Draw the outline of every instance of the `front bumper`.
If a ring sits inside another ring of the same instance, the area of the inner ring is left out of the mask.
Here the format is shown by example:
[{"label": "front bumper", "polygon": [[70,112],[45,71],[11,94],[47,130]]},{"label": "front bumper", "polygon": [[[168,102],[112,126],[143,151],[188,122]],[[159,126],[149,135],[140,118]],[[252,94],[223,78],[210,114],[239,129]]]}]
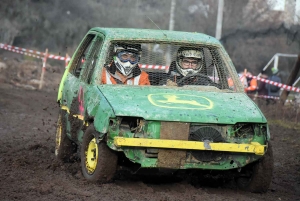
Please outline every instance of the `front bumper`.
[{"label": "front bumper", "polygon": [[134,147],[157,148],[170,149],[193,150],[199,150],[222,151],[230,152],[247,153],[251,153],[257,155],[264,155],[266,149],[266,145],[262,145],[257,142],[253,142],[250,144],[223,143],[213,143],[209,142],[190,141],[176,140],[156,139],[134,138],[114,137],[114,143],[116,147]]}]

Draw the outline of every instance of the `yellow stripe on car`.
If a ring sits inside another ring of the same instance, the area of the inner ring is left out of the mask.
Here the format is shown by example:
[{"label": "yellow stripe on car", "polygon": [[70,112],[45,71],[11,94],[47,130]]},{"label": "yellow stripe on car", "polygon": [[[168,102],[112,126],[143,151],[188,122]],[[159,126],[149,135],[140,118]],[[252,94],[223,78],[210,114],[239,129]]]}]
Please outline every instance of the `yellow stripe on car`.
[{"label": "yellow stripe on car", "polygon": [[262,155],[265,153],[265,149],[266,145],[262,145],[256,142],[249,144],[222,143],[201,142],[197,141],[190,141],[174,140],[156,139],[134,138],[114,137],[114,144],[118,147],[144,147],[163,148],[176,149],[199,150],[224,151],[232,152],[253,153],[257,155]]},{"label": "yellow stripe on car", "polygon": [[[75,114],[74,116],[73,114],[73,117],[77,117],[79,119],[83,121],[84,120],[84,116],[79,114]],[[66,106],[61,106],[61,109],[64,110],[65,110],[69,113],[70,113],[69,108]]]}]

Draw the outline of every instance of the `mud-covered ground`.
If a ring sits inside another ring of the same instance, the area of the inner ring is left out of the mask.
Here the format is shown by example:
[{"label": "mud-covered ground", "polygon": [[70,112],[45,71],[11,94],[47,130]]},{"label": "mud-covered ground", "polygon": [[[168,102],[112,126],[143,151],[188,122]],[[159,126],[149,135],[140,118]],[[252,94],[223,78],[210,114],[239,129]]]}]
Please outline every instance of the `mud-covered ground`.
[{"label": "mud-covered ground", "polygon": [[[58,106],[56,102],[57,84],[42,90],[36,90],[32,88],[15,84],[7,80],[2,70],[2,82],[0,78],[0,189],[0,200],[129,200],[229,200],[300,200],[300,138],[299,123],[295,124],[296,117],[292,115],[287,115],[288,111],[280,111],[278,107],[264,108],[270,120],[270,127],[274,152],[274,170],[273,179],[267,194],[255,194],[241,191],[237,189],[233,180],[225,184],[218,180],[208,179],[198,183],[193,182],[189,179],[181,180],[175,180],[158,177],[151,181],[138,177],[129,175],[125,172],[119,171],[118,176],[111,184],[95,184],[86,182],[81,173],[79,162],[62,164],[56,161],[54,155],[56,122],[58,114]],[[285,112],[285,119],[281,116]]]}]

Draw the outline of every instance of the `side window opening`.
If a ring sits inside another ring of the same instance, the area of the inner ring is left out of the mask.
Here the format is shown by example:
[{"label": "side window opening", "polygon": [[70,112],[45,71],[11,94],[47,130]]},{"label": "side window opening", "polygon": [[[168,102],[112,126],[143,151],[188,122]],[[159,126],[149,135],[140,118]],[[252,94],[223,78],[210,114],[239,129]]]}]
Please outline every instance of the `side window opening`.
[{"label": "side window opening", "polygon": [[229,71],[228,70],[226,67],[226,65],[222,59],[221,60],[221,56],[218,50],[216,49],[211,49],[210,51],[213,56],[213,62],[217,65],[215,66],[214,67],[214,71],[219,75],[217,79],[218,79],[221,84],[222,82],[221,87],[223,89],[233,89],[234,87],[233,80],[231,80]]},{"label": "side window opening", "polygon": [[97,62],[98,56],[99,51],[102,45],[103,40],[102,38],[98,36],[95,40],[96,40],[93,46],[87,56],[87,62],[84,70],[82,75],[82,79],[88,83],[89,85],[91,82],[92,76],[94,72],[95,67]]},{"label": "side window opening", "polygon": [[79,77],[80,74],[84,64],[87,58],[87,53],[88,55],[89,50],[91,47],[92,42],[95,36],[96,35],[88,35],[83,42],[83,44],[81,45],[79,50],[78,50],[71,67],[70,70],[70,71],[74,76]]}]

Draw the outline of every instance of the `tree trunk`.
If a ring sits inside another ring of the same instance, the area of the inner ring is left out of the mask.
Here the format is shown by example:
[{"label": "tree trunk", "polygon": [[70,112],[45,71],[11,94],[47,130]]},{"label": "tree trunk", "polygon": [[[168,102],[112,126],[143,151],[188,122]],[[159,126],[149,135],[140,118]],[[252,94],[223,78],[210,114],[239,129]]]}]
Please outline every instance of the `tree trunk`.
[{"label": "tree trunk", "polygon": [[[286,85],[291,86],[292,86],[295,81],[297,76],[300,69],[300,56],[299,54],[295,65],[291,72],[286,84]],[[284,105],[286,100],[288,96],[290,91],[284,90],[283,91],[281,94],[280,99],[281,104]]]}]

